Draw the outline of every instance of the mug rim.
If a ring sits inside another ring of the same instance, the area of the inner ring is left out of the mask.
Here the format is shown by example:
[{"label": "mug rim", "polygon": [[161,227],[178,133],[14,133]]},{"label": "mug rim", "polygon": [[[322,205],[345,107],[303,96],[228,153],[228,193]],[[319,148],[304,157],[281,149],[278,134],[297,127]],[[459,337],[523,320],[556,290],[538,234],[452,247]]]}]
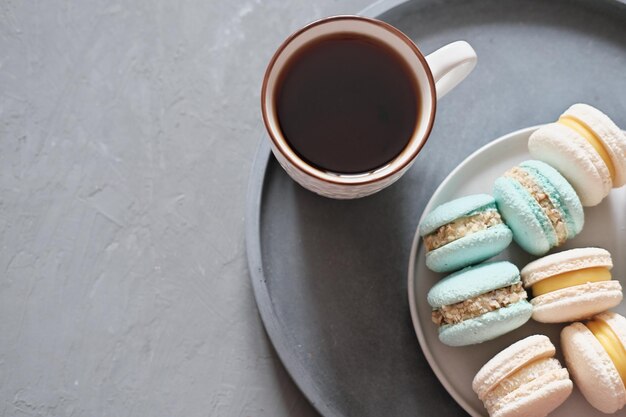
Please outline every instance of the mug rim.
[{"label": "mug rim", "polygon": [[[436,88],[434,78],[425,56],[408,36],[393,26],[380,20],[356,15],[337,15],[318,19],[304,26],[293,33],[282,42],[273,55],[266,69],[262,83],[261,98],[261,106],[264,125],[276,150],[280,152],[283,157],[287,159],[292,166],[307,175],[328,183],[342,185],[361,185],[375,183],[401,172],[413,162],[427,141],[433,128],[437,105]],[[405,43],[414,53],[420,62],[428,81],[431,99],[431,110],[428,118],[427,125],[418,145],[410,154],[406,154],[410,144],[417,139],[412,136],[401,152],[385,165],[367,172],[352,174],[333,173],[337,176],[329,175],[330,171],[324,171],[308,163],[298,156],[294,150],[290,149],[293,156],[283,151],[281,142],[275,136],[274,131],[270,127],[269,115],[265,105],[268,92],[268,82],[277,60],[284,50],[292,41],[303,33],[319,25],[342,20],[356,20],[381,27],[394,35]],[[400,158],[405,159],[394,168],[383,172]],[[308,170],[302,169],[304,165]]]}]

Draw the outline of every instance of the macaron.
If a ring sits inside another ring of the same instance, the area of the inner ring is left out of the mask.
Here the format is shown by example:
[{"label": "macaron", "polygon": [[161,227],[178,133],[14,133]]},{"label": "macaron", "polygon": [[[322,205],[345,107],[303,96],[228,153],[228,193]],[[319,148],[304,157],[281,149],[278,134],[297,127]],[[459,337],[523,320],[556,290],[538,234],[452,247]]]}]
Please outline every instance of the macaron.
[{"label": "macaron", "polygon": [[438,335],[441,342],[450,346],[460,346],[476,344],[496,338],[521,326],[530,319],[532,312],[532,305],[526,300],[527,296],[522,284],[518,268],[509,262],[498,262],[484,263],[458,271],[444,278],[432,287],[427,296],[428,302],[433,309],[432,314],[432,321],[438,325]]},{"label": "macaron", "polygon": [[561,333],[561,344],[566,364],[575,383],[583,395],[592,406],[604,413],[613,413],[622,408],[626,403],[626,390],[625,386],[626,376],[626,318],[613,312],[606,312],[596,316],[586,323],[576,322],[564,328]]},{"label": "macaron", "polygon": [[522,163],[506,172],[503,176],[496,179],[493,192],[499,210],[505,222],[513,232],[513,238],[521,248],[534,255],[542,255],[552,248],[561,245],[581,231],[584,224],[584,213],[580,200],[572,187],[562,175],[548,164],[533,159]]},{"label": "macaron", "polygon": [[573,321],[588,318],[618,305],[623,297],[621,283],[616,280],[612,280],[611,269],[613,265],[610,253],[604,249],[589,247],[569,250],[549,255],[532,262],[525,266],[521,272],[523,282],[526,289],[532,289],[533,320],[545,323],[556,323]]},{"label": "macaron", "polygon": [[505,249],[512,242],[512,232],[503,222],[493,197],[486,194],[480,194],[462,197],[438,206],[425,217],[419,227],[419,233],[423,240],[426,256],[426,266],[436,272],[450,272],[483,261],[496,255]]},{"label": "macaron", "polygon": [[606,114],[588,104],[574,104],[560,116],[557,122],[542,126],[530,136],[528,145],[530,154],[536,159],[549,163],[568,179],[578,194],[584,206],[594,206],[600,203],[609,193],[612,187],[620,187],[626,184],[626,135]]},{"label": "macaron", "polygon": [[548,337],[543,335],[532,335],[513,344],[496,355],[480,369],[473,380],[472,387],[484,405],[491,417],[541,417],[545,416],[562,404],[572,392],[573,384],[569,377],[568,370],[562,367],[559,361],[553,357],[555,353],[555,348]]}]

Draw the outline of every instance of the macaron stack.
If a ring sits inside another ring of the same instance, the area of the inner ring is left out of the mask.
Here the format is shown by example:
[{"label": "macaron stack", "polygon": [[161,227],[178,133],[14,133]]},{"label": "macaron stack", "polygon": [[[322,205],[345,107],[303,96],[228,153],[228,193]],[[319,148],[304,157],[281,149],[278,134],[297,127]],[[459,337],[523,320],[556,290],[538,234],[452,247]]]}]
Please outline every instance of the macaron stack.
[{"label": "macaron stack", "polygon": [[550,164],[569,180],[578,194],[584,206],[594,206],[600,203],[609,193],[612,188],[620,187],[626,184],[626,136],[610,118],[599,110],[586,104],[574,104],[560,116],[557,122],[543,126],[531,135],[528,146],[530,154],[535,158]]},{"label": "macaron stack", "polygon": [[[578,248],[549,255],[530,263],[521,270],[523,285],[535,296],[530,300],[533,320],[545,323],[557,323],[588,319],[585,323],[577,322],[565,327],[561,333],[561,342],[566,364],[577,386],[592,406],[605,413],[613,413],[626,405],[626,318],[606,310],[619,304],[623,298],[621,283],[612,279],[610,271],[613,265],[610,253],[602,248]],[[542,365],[546,358],[554,355],[554,348],[546,336],[532,336],[515,343],[498,354],[479,371],[474,380],[473,388],[492,417],[525,416],[544,416],[561,404],[571,392],[571,381],[556,359],[549,365]]]},{"label": "macaron stack", "polygon": [[[608,116],[591,106],[584,104],[575,104],[562,114],[558,121],[544,126],[535,131],[528,140],[529,152],[536,160],[526,161],[510,169],[495,181],[493,192],[499,217],[497,222],[508,226],[516,243],[523,249],[533,255],[540,256],[579,234],[584,224],[583,206],[593,206],[599,204],[609,193],[612,188],[620,187],[626,184],[626,136]],[[439,253],[431,252],[434,247],[426,242],[427,237],[432,242],[431,235],[445,235],[443,247],[457,239],[458,234],[450,232],[458,227],[464,228],[464,220],[456,221],[469,217],[470,203],[476,196],[471,196],[445,204],[434,209],[423,221],[419,231],[424,240],[427,252],[427,266],[436,272],[450,272],[489,258],[499,253],[505,248],[503,234],[489,233],[478,234],[473,238],[449,246]],[[462,208],[465,203],[468,207],[464,213]],[[490,238],[492,234],[498,238]]]},{"label": "macaron stack", "polygon": [[584,104],[575,104],[563,113],[557,122],[542,127],[531,135],[528,147],[534,160],[525,161],[507,171],[494,182],[493,196],[483,194],[464,197],[441,205],[426,216],[418,228],[426,251],[426,266],[436,272],[455,272],[436,283],[427,295],[440,341],[448,346],[463,346],[481,343],[496,338],[521,326],[531,318],[540,323],[565,323],[581,320],[564,328],[560,336],[567,370],[553,357],[556,349],[546,336],[537,335],[518,341],[501,352],[483,366],[474,379],[473,388],[492,417],[527,416],[545,416],[565,401],[572,391],[569,370],[575,383],[592,406],[605,413],[613,413],[626,405],[626,318],[607,310],[618,305],[624,299],[621,284],[610,275],[613,265],[610,253],[602,248],[578,248],[548,255],[527,264],[520,273],[516,266],[506,261],[477,264],[499,254],[514,240],[517,245],[532,255],[541,256],[578,235],[584,226],[584,206],[598,205],[614,188],[626,185],[626,136],[603,112]]}]

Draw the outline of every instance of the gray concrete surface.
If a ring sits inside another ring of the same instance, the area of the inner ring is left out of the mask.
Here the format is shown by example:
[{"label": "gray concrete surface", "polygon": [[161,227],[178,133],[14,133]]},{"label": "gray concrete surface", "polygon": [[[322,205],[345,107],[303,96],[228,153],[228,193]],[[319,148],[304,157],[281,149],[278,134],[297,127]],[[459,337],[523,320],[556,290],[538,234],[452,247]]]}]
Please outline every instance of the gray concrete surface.
[{"label": "gray concrete surface", "polygon": [[293,30],[311,20],[330,14],[357,12],[369,0],[276,1],[161,1],[104,2],[51,0],[47,1],[5,1],[0,4],[0,379],[0,416],[315,416],[315,412],[296,389],[273,352],[259,320],[247,273],[243,234],[245,196],[249,170],[260,135],[259,91],[263,70],[276,45]]}]

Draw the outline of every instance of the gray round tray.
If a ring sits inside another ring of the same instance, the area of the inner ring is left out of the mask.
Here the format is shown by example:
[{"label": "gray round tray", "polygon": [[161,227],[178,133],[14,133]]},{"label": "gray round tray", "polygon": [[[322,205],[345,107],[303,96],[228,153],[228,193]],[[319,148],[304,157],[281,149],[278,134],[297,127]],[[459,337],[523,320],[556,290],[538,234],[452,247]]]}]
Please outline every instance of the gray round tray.
[{"label": "gray round tray", "polygon": [[355,201],[330,200],[310,193],[291,181],[271,155],[264,131],[251,178],[247,206],[247,251],[251,276],[259,310],[275,349],[298,386],[323,416],[450,416],[464,413],[436,380],[420,349],[411,324],[406,289],[410,245],[419,218],[434,189],[453,168],[478,147],[510,131],[555,120],[564,109],[575,102],[584,101],[608,112],[620,126],[626,126],[626,4],[615,0],[559,1],[527,0],[425,0],[398,5],[398,0],[378,3],[367,11],[405,31],[426,54],[449,42],[460,39],[471,42],[480,60],[472,75],[440,102],[432,135],[411,170],[393,186],[373,196]]}]

